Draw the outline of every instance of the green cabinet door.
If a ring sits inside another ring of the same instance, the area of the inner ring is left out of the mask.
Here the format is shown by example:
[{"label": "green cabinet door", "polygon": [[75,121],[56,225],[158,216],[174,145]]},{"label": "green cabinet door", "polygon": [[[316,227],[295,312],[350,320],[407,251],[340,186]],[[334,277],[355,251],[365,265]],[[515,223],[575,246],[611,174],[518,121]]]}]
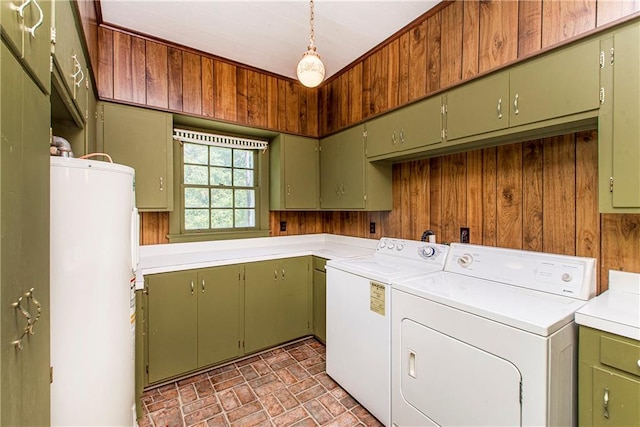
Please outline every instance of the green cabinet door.
[{"label": "green cabinet door", "polygon": [[279,299],[278,302],[278,342],[285,342],[309,334],[310,324],[308,306],[310,286],[310,257],[297,257],[280,260],[279,267],[280,278],[278,288]]},{"label": "green cabinet door", "polygon": [[262,261],[245,264],[245,298],[244,302],[245,324],[245,338],[244,347],[245,353],[249,353],[272,346],[278,342],[278,323],[279,277],[278,264],[274,261]]},{"label": "green cabinet door", "polygon": [[437,144],[442,141],[442,100],[440,96],[435,96],[403,108],[399,113],[399,129],[400,127],[398,150],[407,150]]},{"label": "green cabinet door", "polygon": [[400,137],[398,128],[399,122],[399,112],[394,111],[366,122],[366,153],[367,157],[374,157],[396,152]]},{"label": "green cabinet door", "polygon": [[198,278],[196,271],[182,271],[150,275],[148,279],[148,305],[147,309],[148,329],[148,381],[152,383],[188,372],[197,368],[198,344],[197,323],[198,319],[196,287]]},{"label": "green cabinet door", "polygon": [[[341,208],[346,209],[364,209],[366,206],[365,195],[367,190],[365,186],[365,164],[368,163],[365,156],[363,130],[362,126],[355,126],[340,133],[341,138],[339,158],[340,176],[340,182]],[[378,191],[383,189],[376,189],[372,191]]]},{"label": "green cabinet door", "polygon": [[55,0],[54,11],[54,25],[56,32],[56,42],[52,45],[53,57],[54,75],[57,81],[53,83],[57,85],[57,91],[65,91],[59,95],[63,97],[68,96],[70,100],[73,100],[76,81],[80,79],[81,73],[75,73],[79,70],[74,61],[74,57],[78,35],[75,24],[75,14],[72,8],[73,6],[69,0]]},{"label": "green cabinet door", "polygon": [[324,268],[326,261],[325,259],[314,257],[313,284],[313,319],[314,335],[323,342],[326,342],[326,272]]},{"label": "green cabinet door", "polygon": [[513,68],[509,73],[510,85],[510,114],[509,121],[511,127],[570,115],[599,108],[599,42],[596,38],[556,51]]},{"label": "green cabinet door", "polygon": [[101,103],[100,108],[102,115],[102,143],[104,152],[111,155],[114,162],[135,168],[136,206],[142,211],[171,211],[173,207],[173,160],[172,137],[172,114],[152,110],[108,103]]},{"label": "green cabinet door", "polygon": [[509,72],[500,72],[453,89],[446,94],[446,140],[450,141],[474,135],[479,135],[485,133],[509,127]]},{"label": "green cabinet door", "polygon": [[307,138],[298,136],[281,134],[269,143],[270,179],[270,210],[302,210],[317,209],[319,204],[318,200],[319,186],[319,147],[317,139]]},{"label": "green cabinet door", "polygon": [[[50,418],[50,395],[49,372],[50,361],[49,302],[49,155],[47,150],[50,106],[49,99],[28,75],[3,40],[0,53],[0,188],[0,225],[2,237],[0,241],[0,301],[3,307],[0,311],[0,337],[3,343],[0,353],[0,425],[48,425]],[[20,300],[20,307],[31,314],[33,334],[23,335],[28,320],[13,304]],[[12,344],[21,337],[21,349]]]},{"label": "green cabinet door", "polygon": [[229,265],[198,270],[197,280],[198,305],[197,309],[198,317],[197,321],[198,341],[197,361],[198,367],[204,367],[240,356],[240,325],[242,305],[240,300],[241,266],[237,265]]},{"label": "green cabinet door", "polygon": [[620,375],[598,367],[593,367],[593,391],[592,402],[593,426],[636,426],[640,425],[640,378],[634,378]]},{"label": "green cabinet door", "polygon": [[342,207],[341,184],[341,170],[340,155],[342,140],[342,133],[338,133],[322,139],[320,143],[320,174],[321,178],[320,187],[320,205],[322,209],[338,209]]}]

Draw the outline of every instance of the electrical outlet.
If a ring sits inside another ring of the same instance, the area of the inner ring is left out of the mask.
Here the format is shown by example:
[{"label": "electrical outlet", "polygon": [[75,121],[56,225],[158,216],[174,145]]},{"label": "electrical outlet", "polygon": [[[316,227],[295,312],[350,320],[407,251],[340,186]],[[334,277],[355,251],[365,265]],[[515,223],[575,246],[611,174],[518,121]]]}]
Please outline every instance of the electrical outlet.
[{"label": "electrical outlet", "polygon": [[286,221],[280,221],[280,230],[281,232],[285,232],[286,230]]},{"label": "electrical outlet", "polygon": [[376,232],[376,223],[374,222],[370,222],[370,232],[371,234],[375,234]]},{"label": "electrical outlet", "polygon": [[470,231],[468,227],[461,227],[460,230],[460,242],[463,243],[469,243],[470,239]]}]

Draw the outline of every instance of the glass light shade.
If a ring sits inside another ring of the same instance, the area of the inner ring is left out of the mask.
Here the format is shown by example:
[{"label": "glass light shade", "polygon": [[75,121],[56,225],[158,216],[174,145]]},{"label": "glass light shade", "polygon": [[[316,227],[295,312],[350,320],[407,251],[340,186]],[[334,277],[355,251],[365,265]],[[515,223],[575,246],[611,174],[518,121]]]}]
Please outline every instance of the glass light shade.
[{"label": "glass light shade", "polygon": [[318,86],[323,81],[325,74],[325,68],[318,54],[313,50],[308,50],[304,54],[297,67],[297,76],[299,80],[304,86],[312,88]]}]

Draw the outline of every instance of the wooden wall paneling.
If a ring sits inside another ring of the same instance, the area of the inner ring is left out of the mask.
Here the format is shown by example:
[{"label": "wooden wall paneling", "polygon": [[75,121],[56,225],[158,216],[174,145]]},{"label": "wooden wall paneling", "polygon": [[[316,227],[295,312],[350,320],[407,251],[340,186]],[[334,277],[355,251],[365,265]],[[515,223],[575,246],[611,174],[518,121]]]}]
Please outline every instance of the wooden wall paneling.
[{"label": "wooden wall paneling", "polygon": [[523,180],[523,242],[522,249],[534,251],[543,251],[543,143],[540,139],[523,143],[523,154],[522,158]]},{"label": "wooden wall paneling", "polygon": [[132,69],[132,100],[134,103],[143,105],[146,104],[146,42],[141,38],[137,37],[133,37],[131,41],[131,45],[132,59],[131,63]]},{"label": "wooden wall paneling", "polygon": [[426,94],[427,66],[427,21],[425,20],[419,25],[410,30],[409,59],[409,101],[422,97]]},{"label": "wooden wall paneling", "polygon": [[306,131],[309,136],[315,137],[319,137],[319,109],[318,90],[308,89],[306,90],[307,96],[307,117],[306,115],[307,124]]},{"label": "wooden wall paneling", "polygon": [[244,68],[240,67],[236,67],[236,121],[239,123],[246,124],[248,121],[248,115],[247,76],[248,70]]},{"label": "wooden wall paneling", "polygon": [[388,96],[387,91],[388,90],[387,85],[388,81],[387,79],[389,54],[389,50],[388,46],[385,46],[374,53],[373,52],[371,63],[371,101],[373,108],[372,113],[376,114],[384,112],[387,110],[387,100]]},{"label": "wooden wall paneling", "polygon": [[426,93],[428,94],[437,91],[440,87],[441,59],[441,12],[438,12],[427,19],[427,54],[426,58],[427,60]]},{"label": "wooden wall paneling", "polygon": [[466,188],[467,184],[466,177],[466,153],[459,153],[443,157],[442,162],[442,241],[453,242],[459,242],[460,231],[460,227],[466,226],[467,211]]},{"label": "wooden wall paneling", "polygon": [[389,232],[389,236],[399,236],[403,226],[402,221],[403,196],[402,192],[403,190],[401,184],[402,184],[403,164],[394,164],[392,167],[392,186],[393,208],[389,215],[388,222]]},{"label": "wooden wall paneling", "polygon": [[113,31],[105,28],[99,28],[98,32],[99,54],[97,75],[98,83],[98,93],[100,98],[105,99],[113,99],[114,95],[113,89],[114,71],[113,46]]},{"label": "wooden wall paneling", "polygon": [[190,114],[199,115],[203,114],[202,102],[203,96],[202,92],[203,74],[201,56],[185,51],[183,57],[182,67],[183,65],[182,75],[183,111]]},{"label": "wooden wall paneling", "polygon": [[576,255],[591,257],[598,259],[600,254],[600,244],[598,236],[600,235],[600,222],[598,202],[598,169],[594,166],[598,164],[597,130],[581,132],[576,134],[576,166],[575,171],[576,193]]},{"label": "wooden wall paneling", "polygon": [[363,66],[361,61],[348,70],[349,100],[349,123],[355,123],[361,121],[363,117],[363,92],[362,81]]},{"label": "wooden wall paneling", "polygon": [[140,245],[146,245],[163,244],[170,243],[166,237],[169,231],[169,212],[142,212],[140,215]]},{"label": "wooden wall paneling", "polygon": [[214,60],[214,82],[215,94],[214,99],[215,103],[214,108],[215,118],[230,121],[235,121],[237,117],[236,102],[237,97],[236,88],[236,68],[234,65],[217,60]]},{"label": "wooden wall paneling", "polygon": [[284,235],[295,235],[304,234],[305,229],[304,220],[304,212],[291,212],[287,211],[282,213],[285,217],[285,220],[287,224],[287,229]]},{"label": "wooden wall paneling", "polygon": [[182,76],[183,72],[182,50],[170,47],[168,49],[168,86],[169,106],[169,110],[178,111],[183,111],[183,88],[182,86],[183,80]]},{"label": "wooden wall paneling", "polygon": [[640,273],[640,231],[640,214],[601,214],[601,266],[600,287],[599,291],[602,292],[608,289],[608,271],[613,270]]},{"label": "wooden wall paneling", "polygon": [[387,80],[387,96],[386,105],[388,109],[396,108],[399,104],[399,94],[398,90],[399,88],[400,56],[400,48],[399,39],[394,39],[388,46],[388,59]]},{"label": "wooden wall paneling", "polygon": [[399,60],[398,83],[398,103],[402,105],[409,101],[409,78],[410,56],[410,32],[404,32],[399,38]]},{"label": "wooden wall paneling", "polygon": [[349,88],[349,77],[348,73],[342,73],[338,78],[337,86],[338,100],[338,110],[337,114],[338,122],[338,128],[342,128],[347,127],[350,121],[350,114],[349,109],[350,105]]},{"label": "wooden wall paneling", "polygon": [[308,129],[308,95],[312,90],[308,88],[301,85],[299,88],[299,109],[298,113],[299,127],[299,132],[308,135],[312,133]]},{"label": "wooden wall paneling", "polygon": [[549,0],[543,0],[542,31],[542,48],[548,47],[592,29],[595,28],[596,18],[596,0],[565,1]]},{"label": "wooden wall paneling", "polygon": [[286,81],[282,79],[278,79],[278,129],[285,130],[286,128],[287,116],[286,118],[287,103],[287,99],[286,94],[287,90],[286,85]]},{"label": "wooden wall paneling", "polygon": [[326,129],[327,132],[332,132],[338,128],[337,124],[338,122],[338,83],[339,83],[337,79],[333,79],[326,87],[326,94],[327,100],[325,113]]},{"label": "wooden wall paneling", "polygon": [[429,200],[430,204],[429,209],[430,225],[429,229],[435,233],[436,241],[441,243],[443,240],[443,230],[442,226],[443,216],[443,192],[442,161],[442,157],[437,158],[433,158],[429,160],[429,169],[430,173],[429,182]]},{"label": "wooden wall paneling", "polygon": [[523,245],[522,244],[522,144],[511,144],[497,147],[497,246],[502,247],[521,249]]},{"label": "wooden wall paneling", "polygon": [[543,218],[543,248],[545,252],[574,255],[576,250],[576,194],[575,179],[576,175],[575,152],[575,134],[544,139],[544,163],[543,196],[544,213]]},{"label": "wooden wall paneling", "polygon": [[483,214],[482,245],[497,246],[497,180],[497,148],[488,148],[482,150],[483,174],[483,180],[482,184],[483,192]]},{"label": "wooden wall paneling", "polygon": [[412,239],[419,239],[424,231],[429,229],[431,220],[430,215],[430,165],[429,160],[414,161],[412,167],[413,182],[412,199],[415,199],[414,217],[415,217],[414,225],[411,236]]},{"label": "wooden wall paneling", "polygon": [[614,21],[625,16],[630,15],[636,12],[640,11],[640,0],[625,0],[621,1],[599,0],[597,2],[597,8],[596,25],[599,27]]},{"label": "wooden wall paneling", "polygon": [[483,158],[481,150],[475,150],[466,153],[466,196],[464,196],[467,204],[466,213],[466,220],[463,224],[469,228],[470,236],[470,243],[477,244],[482,244],[483,216]]},{"label": "wooden wall paneling", "polygon": [[371,56],[367,56],[362,62],[362,106],[363,120],[371,116],[373,110],[372,101],[371,97],[372,97],[371,87],[372,83],[371,78]]},{"label": "wooden wall paneling", "polygon": [[131,40],[131,36],[120,32],[113,33],[113,54],[114,62],[113,85],[114,99],[122,101],[133,102],[132,85],[132,63]]},{"label": "wooden wall paneling", "polygon": [[541,49],[542,37],[542,0],[527,0],[519,3],[518,18],[518,51],[517,55],[520,59]]},{"label": "wooden wall paneling", "polygon": [[279,104],[278,91],[278,78],[271,76],[267,76],[267,113],[267,127],[273,129],[278,129],[278,108]]},{"label": "wooden wall paneling", "polygon": [[285,85],[286,89],[286,125],[285,127],[286,131],[297,133],[299,131],[298,110],[299,112],[299,95],[298,97],[299,84],[289,81],[287,81]]},{"label": "wooden wall paneling", "polygon": [[518,38],[518,7],[520,2],[514,1],[504,1],[492,0],[480,2],[480,13],[479,24],[480,28],[479,49],[479,71],[482,72],[494,69],[504,64],[517,58]]},{"label": "wooden wall paneling", "polygon": [[169,108],[168,64],[168,46],[151,41],[146,41],[146,101],[149,106],[166,109]]},{"label": "wooden wall paneling", "polygon": [[463,54],[462,50],[463,26],[463,10],[464,1],[455,1],[441,11],[441,38],[440,42],[441,46],[440,52],[441,56],[440,67],[440,87],[444,88],[459,82],[462,78],[462,62]]},{"label": "wooden wall paneling", "polygon": [[400,205],[399,209],[401,218],[401,227],[397,234],[402,238],[409,238],[414,228],[415,216],[415,211],[416,207],[413,199],[414,195],[412,193],[411,182],[413,178],[411,166],[413,162],[401,163],[400,184],[401,192],[400,197]]},{"label": "wooden wall paneling", "polygon": [[[479,2],[471,0],[463,0],[462,58],[462,79],[464,80],[472,77],[478,74],[479,58],[480,22],[479,11]],[[448,33],[443,36],[448,38]]]},{"label": "wooden wall paneling", "polygon": [[202,115],[211,118],[215,116],[214,109],[214,92],[213,59],[205,57],[201,57],[201,65],[202,69],[201,72],[202,80],[201,84],[202,102]]}]

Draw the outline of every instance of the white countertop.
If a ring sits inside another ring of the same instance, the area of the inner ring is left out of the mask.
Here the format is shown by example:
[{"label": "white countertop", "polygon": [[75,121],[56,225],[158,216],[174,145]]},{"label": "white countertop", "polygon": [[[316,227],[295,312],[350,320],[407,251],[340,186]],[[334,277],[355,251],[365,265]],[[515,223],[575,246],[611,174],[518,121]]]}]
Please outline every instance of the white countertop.
[{"label": "white countertop", "polygon": [[352,257],[373,254],[379,240],[343,236],[328,234],[312,234],[311,235],[285,236],[189,243],[180,243],[140,246],[140,259],[136,276],[136,290],[144,289],[144,275],[173,271],[177,271],[275,259],[311,255],[328,259]]},{"label": "white countertop", "polygon": [[609,289],[598,296],[577,311],[575,315],[575,320],[578,324],[608,332],[640,341],[640,274],[610,271],[609,282]]}]

